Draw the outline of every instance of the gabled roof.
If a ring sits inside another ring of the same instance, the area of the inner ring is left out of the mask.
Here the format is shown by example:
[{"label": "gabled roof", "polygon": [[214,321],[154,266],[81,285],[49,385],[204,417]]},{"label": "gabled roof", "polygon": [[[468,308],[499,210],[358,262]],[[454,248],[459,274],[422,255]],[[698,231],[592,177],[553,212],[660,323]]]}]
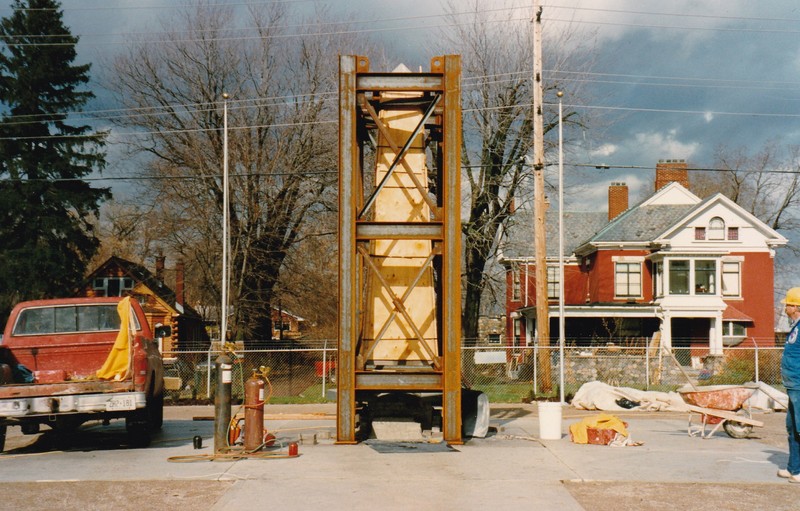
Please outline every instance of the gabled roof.
[{"label": "gabled roof", "polygon": [[183,305],[181,311],[176,301],[176,295],[174,291],[145,267],[137,263],[120,258],[116,256],[111,256],[88,275],[87,280],[89,282],[96,277],[108,275],[108,269],[117,268],[121,269],[125,276],[132,278],[134,281],[145,286],[152,291],[154,295],[165,303],[177,313],[199,316],[199,314],[186,304]]},{"label": "gabled roof", "polygon": [[[786,238],[729,198],[721,193],[716,193],[697,204],[686,216],[686,222],[717,204],[722,204],[726,207],[747,220],[749,224],[767,238],[771,238],[773,241],[772,245],[782,245],[788,242]],[[664,232],[660,237],[668,237],[676,230],[683,226],[677,223]]]},{"label": "gabled roof", "polygon": [[[669,237],[694,217],[717,204],[722,204],[746,220],[766,238],[768,245],[779,246],[787,243],[787,239],[719,192],[703,200],[677,182],[671,182],[636,205],[628,209],[608,223],[606,212],[564,212],[564,255],[572,254],[585,255],[595,251],[598,246],[615,244],[626,245],[646,245]],[[526,210],[514,213],[514,222],[509,224],[507,235],[508,240],[502,247],[504,260],[531,258],[534,250],[532,213]],[[547,257],[556,257],[558,252],[558,228],[557,211],[550,210],[546,215],[547,237]]]}]

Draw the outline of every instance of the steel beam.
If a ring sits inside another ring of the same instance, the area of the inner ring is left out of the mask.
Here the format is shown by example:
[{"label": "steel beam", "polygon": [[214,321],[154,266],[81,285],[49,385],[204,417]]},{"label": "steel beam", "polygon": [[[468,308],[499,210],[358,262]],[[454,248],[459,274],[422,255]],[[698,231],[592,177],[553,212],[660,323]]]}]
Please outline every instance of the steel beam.
[{"label": "steel beam", "polygon": [[410,222],[400,223],[366,222],[359,222],[356,227],[356,237],[358,241],[366,241],[382,239],[409,239],[430,240],[439,241],[443,240],[443,227],[441,222],[430,222],[423,224]]},{"label": "steel beam", "polygon": [[423,392],[424,391],[441,391],[443,387],[442,382],[443,380],[442,373],[415,373],[404,370],[399,370],[392,372],[358,372],[356,376],[356,380],[359,390],[368,390],[389,391],[394,390]]}]

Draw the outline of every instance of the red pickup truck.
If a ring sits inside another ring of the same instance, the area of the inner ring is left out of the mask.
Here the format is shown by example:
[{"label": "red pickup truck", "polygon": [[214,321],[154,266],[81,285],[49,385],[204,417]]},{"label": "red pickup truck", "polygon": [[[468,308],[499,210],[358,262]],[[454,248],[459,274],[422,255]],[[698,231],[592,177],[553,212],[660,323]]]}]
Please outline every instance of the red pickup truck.
[{"label": "red pickup truck", "polygon": [[13,309],[7,322],[0,345],[0,453],[4,447],[7,427],[18,424],[24,434],[37,434],[42,423],[55,430],[71,430],[90,420],[124,418],[131,443],[138,446],[148,445],[152,432],[161,428],[163,420],[163,366],[161,357],[144,313],[138,302],[129,298],[68,298],[22,302]]}]

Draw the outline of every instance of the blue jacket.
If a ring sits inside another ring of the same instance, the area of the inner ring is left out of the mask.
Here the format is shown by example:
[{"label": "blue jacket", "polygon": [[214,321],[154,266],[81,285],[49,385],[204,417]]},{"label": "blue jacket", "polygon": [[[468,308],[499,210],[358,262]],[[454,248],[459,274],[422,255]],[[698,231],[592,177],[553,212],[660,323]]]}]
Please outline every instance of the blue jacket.
[{"label": "blue jacket", "polygon": [[787,337],[781,363],[781,372],[784,386],[788,389],[800,389],[800,319],[793,324]]}]

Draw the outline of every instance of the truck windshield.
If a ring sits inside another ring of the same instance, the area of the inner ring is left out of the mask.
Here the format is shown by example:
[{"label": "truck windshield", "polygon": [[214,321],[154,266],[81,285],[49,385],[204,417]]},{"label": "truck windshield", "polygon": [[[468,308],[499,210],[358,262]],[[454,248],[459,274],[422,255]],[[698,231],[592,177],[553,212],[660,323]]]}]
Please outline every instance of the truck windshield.
[{"label": "truck windshield", "polygon": [[[24,309],[19,315],[13,331],[13,335],[38,335],[58,333],[102,331],[115,331],[120,329],[120,321],[116,304],[96,304],[94,305],[43,307]],[[134,325],[138,331],[139,326],[135,315],[131,315]]]}]

